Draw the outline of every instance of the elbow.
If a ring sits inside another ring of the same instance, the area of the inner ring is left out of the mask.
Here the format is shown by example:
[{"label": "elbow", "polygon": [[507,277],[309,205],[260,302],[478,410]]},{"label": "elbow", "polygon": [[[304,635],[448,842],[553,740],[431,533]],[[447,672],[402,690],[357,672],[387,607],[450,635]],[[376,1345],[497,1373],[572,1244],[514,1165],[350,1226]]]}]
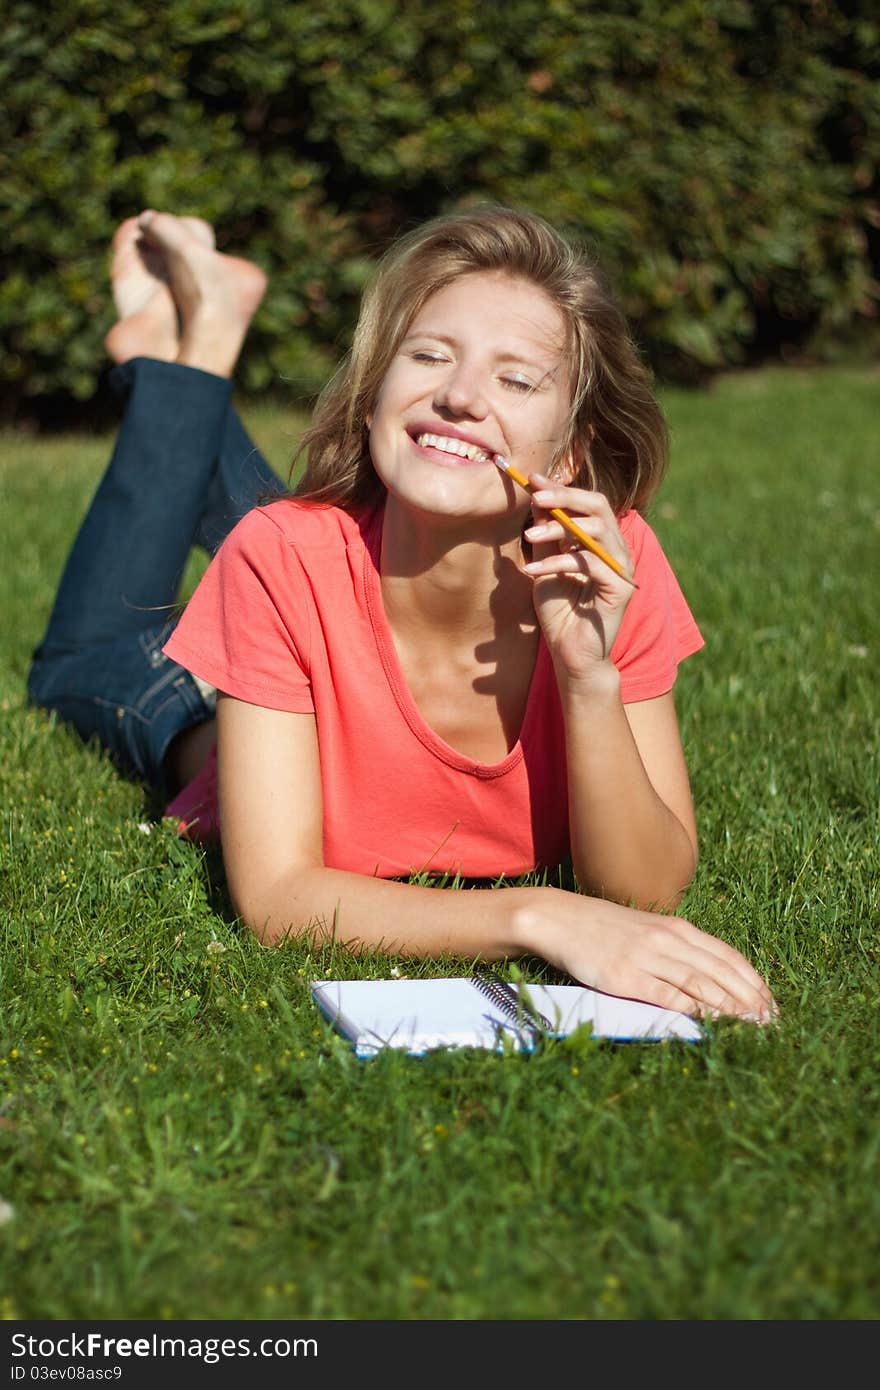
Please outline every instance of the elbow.
[{"label": "elbow", "polygon": [[281,946],[303,934],[303,924],[298,921],[295,911],[281,909],[280,904],[286,900],[290,902],[289,895],[283,892],[268,893],[257,888],[252,890],[239,884],[234,884],[227,879],[232,907],[239,922],[246,927],[261,947],[273,949]]},{"label": "elbow", "polygon": [[336,937],[336,918],[329,925],[321,914],[319,906],[304,885],[286,878],[270,891],[235,892],[230,885],[230,897],[238,919],[250,932],[261,947],[275,949],[303,938],[315,946],[325,945]]},{"label": "elbow", "polygon": [[238,920],[251,931],[250,932],[260,946],[267,949],[276,949],[298,939],[306,939],[314,945],[327,941],[331,935],[326,929],[323,923],[313,920],[303,921],[292,920],[289,913],[284,915],[237,911]]},{"label": "elbow", "polygon": [[688,885],[686,885],[665,894],[651,897],[646,895],[643,901],[635,900],[632,905],[642,911],[665,914],[674,913],[684,897]]},{"label": "elbow", "polygon": [[258,922],[247,918],[242,919],[260,946],[267,949],[276,949],[286,944],[301,933],[291,924],[286,927],[282,927],[271,921]]},{"label": "elbow", "polygon": [[274,860],[268,856],[231,854],[224,844],[224,863],[226,883],[232,908],[238,920],[262,947],[273,949],[306,935],[312,935],[309,929],[316,905],[315,885],[311,880],[312,866]]},{"label": "elbow", "polygon": [[269,949],[281,946],[298,935],[300,930],[294,922],[285,922],[264,905],[232,896],[232,905],[239,923],[246,928],[260,946]]},{"label": "elbow", "polygon": [[610,900],[640,911],[662,913],[669,913],[675,910],[684,897],[696,873],[697,857],[695,849],[684,862],[659,868],[649,876],[624,875],[616,883],[608,879],[597,881],[595,877],[588,875],[582,878],[575,872],[581,892]]},{"label": "elbow", "polygon": [[645,893],[646,901],[635,903],[644,910],[669,913],[677,908],[694,879],[698,865],[699,851],[695,831],[693,835],[682,825],[676,852],[670,855],[668,863],[656,866],[656,886],[660,891]]},{"label": "elbow", "polygon": [[680,872],[670,885],[669,881],[660,892],[654,895],[646,894],[644,902],[636,899],[634,905],[642,910],[663,913],[674,912],[683,899],[695,876],[698,862],[697,846],[692,846],[686,861],[680,867]]}]

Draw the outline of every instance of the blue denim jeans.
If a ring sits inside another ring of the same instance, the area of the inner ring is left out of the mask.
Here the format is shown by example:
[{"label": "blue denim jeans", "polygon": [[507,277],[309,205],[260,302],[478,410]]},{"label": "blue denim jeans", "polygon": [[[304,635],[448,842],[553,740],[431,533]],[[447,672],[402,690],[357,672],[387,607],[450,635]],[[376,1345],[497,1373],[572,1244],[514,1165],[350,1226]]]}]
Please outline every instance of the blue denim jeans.
[{"label": "blue denim jeans", "polygon": [[253,445],[231,403],[231,382],[201,370],[139,357],[114,370],[111,383],[125,399],[124,416],[111,460],[69,554],[44,639],[35,651],[27,683],[32,702],[56,713],[86,740],[97,739],[123,771],[166,792],[165,757],[173,738],[214,715],[212,694],[160,650],[173,629],[180,580],[193,545],[213,554],[229,530],[250,508],[284,492],[283,485]]}]

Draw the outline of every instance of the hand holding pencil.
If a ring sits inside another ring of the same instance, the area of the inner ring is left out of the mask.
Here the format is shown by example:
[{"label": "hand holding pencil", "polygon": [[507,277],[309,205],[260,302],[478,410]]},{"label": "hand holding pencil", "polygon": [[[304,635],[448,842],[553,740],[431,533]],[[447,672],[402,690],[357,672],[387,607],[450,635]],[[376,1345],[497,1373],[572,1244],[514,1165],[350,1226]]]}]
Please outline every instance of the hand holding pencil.
[{"label": "hand holding pencil", "polygon": [[[587,549],[605,563],[620,577],[634,588],[638,587],[636,581],[626,572],[621,564],[597,541],[586,533],[562,508],[549,508],[549,513],[556,520]],[[497,466],[530,494],[540,490],[518,469],[500,454],[496,454],[494,460]]]}]

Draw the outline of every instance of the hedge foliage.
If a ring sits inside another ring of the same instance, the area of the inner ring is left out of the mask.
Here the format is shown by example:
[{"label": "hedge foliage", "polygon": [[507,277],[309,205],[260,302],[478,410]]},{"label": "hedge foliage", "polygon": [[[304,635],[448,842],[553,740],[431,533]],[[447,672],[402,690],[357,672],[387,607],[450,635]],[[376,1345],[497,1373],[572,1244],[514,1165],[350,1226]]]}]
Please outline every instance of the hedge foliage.
[{"label": "hedge foliage", "polygon": [[0,324],[4,347],[0,376],[6,412],[63,414],[71,402],[92,399],[106,369],[101,341],[114,315],[107,277],[107,243],[119,220],[146,206],[199,215],[215,224],[219,248],[249,255],[267,270],[272,282],[241,365],[240,386],[255,393],[280,385],[292,400],[307,396],[322,382],[347,341],[369,265],[396,231],[438,211],[489,199],[527,205],[593,246],[614,280],[645,351],[662,375],[688,379],[788,343],[833,349],[871,325],[878,303],[874,274],[880,241],[880,22],[874,0],[448,0],[144,0],[8,0],[0,58]]}]

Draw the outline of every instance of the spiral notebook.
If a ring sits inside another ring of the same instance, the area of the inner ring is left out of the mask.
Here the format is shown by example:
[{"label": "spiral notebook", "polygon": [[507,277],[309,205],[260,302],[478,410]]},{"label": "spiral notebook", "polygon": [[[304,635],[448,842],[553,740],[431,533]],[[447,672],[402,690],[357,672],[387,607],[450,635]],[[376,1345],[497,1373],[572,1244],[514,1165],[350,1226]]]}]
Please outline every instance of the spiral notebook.
[{"label": "spiral notebook", "polygon": [[581,985],[511,984],[492,972],[482,970],[470,976],[438,978],[312,981],[312,996],[324,1016],[340,1034],[351,1041],[358,1056],[370,1058],[389,1046],[417,1056],[435,1049],[468,1047],[485,1049],[531,1051],[543,1037],[562,1038],[587,1025],[593,1037],[629,1042],[674,1039],[697,1041],[704,1035],[699,1024],[687,1015],[644,1002],[612,996]]}]

